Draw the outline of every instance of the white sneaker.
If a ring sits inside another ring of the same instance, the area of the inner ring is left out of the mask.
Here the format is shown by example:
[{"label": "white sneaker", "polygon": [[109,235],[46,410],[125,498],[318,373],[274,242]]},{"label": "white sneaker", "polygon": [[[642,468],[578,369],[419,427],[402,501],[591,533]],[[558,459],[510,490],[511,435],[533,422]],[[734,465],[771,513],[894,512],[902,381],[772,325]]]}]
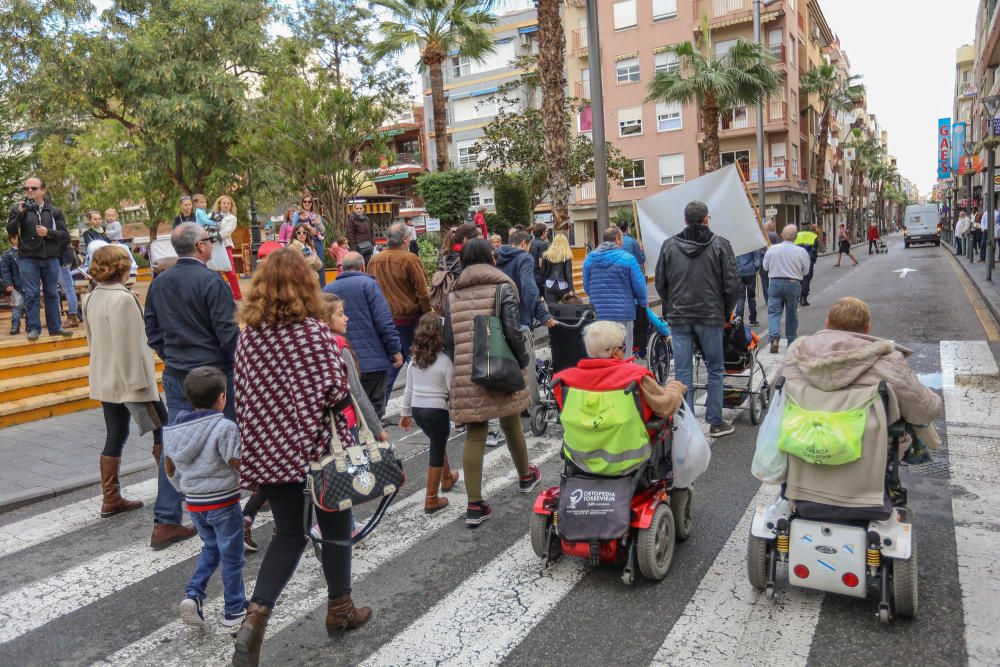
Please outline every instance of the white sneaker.
[{"label": "white sneaker", "polygon": [[245,617],[246,613],[245,610],[235,614],[231,614],[225,613],[221,622],[222,625],[226,627],[236,627],[241,625]]},{"label": "white sneaker", "polygon": [[185,624],[193,626],[203,626],[204,620],[202,605],[202,600],[195,598],[185,598],[179,605],[179,610],[181,619]]},{"label": "white sneaker", "polygon": [[486,441],[486,446],[489,448],[494,448],[506,443],[506,438],[502,431],[490,431],[487,436]]}]

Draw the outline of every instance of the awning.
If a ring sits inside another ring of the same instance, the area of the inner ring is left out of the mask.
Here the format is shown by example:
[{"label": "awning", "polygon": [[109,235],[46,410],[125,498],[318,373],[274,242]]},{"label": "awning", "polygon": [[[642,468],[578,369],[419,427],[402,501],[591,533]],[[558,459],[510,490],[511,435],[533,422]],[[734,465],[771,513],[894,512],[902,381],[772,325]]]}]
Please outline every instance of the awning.
[{"label": "awning", "polygon": [[533,33],[538,31],[538,25],[532,25],[534,26],[521,27],[518,31],[521,35]]},{"label": "awning", "polygon": [[482,89],[450,95],[448,99],[454,100],[487,95],[494,93],[498,91],[498,87],[491,87],[493,88]]},{"label": "awning", "polygon": [[389,175],[375,177],[374,180],[377,183],[398,180],[405,180],[411,175],[407,172],[403,172]]}]

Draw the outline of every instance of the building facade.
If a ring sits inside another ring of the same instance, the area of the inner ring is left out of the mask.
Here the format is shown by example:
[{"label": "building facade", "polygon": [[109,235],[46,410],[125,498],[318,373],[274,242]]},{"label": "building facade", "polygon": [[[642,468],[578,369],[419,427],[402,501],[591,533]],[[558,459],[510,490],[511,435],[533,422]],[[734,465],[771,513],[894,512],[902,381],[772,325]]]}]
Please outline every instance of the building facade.
[{"label": "building facade", "polygon": [[380,133],[390,141],[392,153],[392,158],[385,163],[374,180],[378,193],[400,197],[400,216],[406,218],[424,214],[423,206],[416,189],[416,179],[428,171],[427,150],[423,107],[415,106],[393,119],[392,123],[380,129]]}]

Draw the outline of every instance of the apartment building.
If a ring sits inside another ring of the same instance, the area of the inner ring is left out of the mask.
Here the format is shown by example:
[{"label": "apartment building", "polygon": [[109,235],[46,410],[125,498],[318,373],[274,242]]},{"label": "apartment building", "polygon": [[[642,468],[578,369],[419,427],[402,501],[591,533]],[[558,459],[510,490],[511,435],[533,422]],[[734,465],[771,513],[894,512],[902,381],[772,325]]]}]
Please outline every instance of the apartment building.
[{"label": "apartment building", "polygon": [[953,94],[952,129],[953,153],[956,157],[952,162],[953,172],[947,188],[951,192],[950,203],[953,209],[969,209],[982,198],[981,184],[973,184],[974,175],[982,170],[982,160],[972,159],[976,154],[973,149],[976,137],[979,136],[974,126],[974,110],[977,92],[976,77],[976,49],[973,44],[959,46],[956,52],[955,79]]},{"label": "apartment building", "polygon": [[[673,0],[620,0],[599,3],[605,124],[608,140],[618,146],[632,162],[632,169],[623,175],[622,185],[612,184],[609,195],[611,213],[704,173],[703,131],[697,106],[645,102],[647,88],[655,73],[680,66],[666,49],[670,45],[694,39],[701,29],[702,16],[707,20],[715,53],[721,57],[739,37],[752,40],[752,0],[696,0],[690,3]],[[817,57],[812,57],[812,43],[817,52],[834,40],[814,0],[782,0],[768,5],[762,12],[762,39],[784,77],[780,91],[766,102],[764,113],[765,155],[756,154],[756,109],[747,106],[726,112],[720,120],[720,144],[723,164],[737,164],[751,185],[762,175],[766,189],[765,208],[778,225],[805,220],[809,192],[808,167],[800,156],[808,156],[815,119],[811,114],[805,127],[800,117],[811,104],[799,98],[799,77]],[[569,0],[565,15],[569,95],[589,98],[587,23],[583,2]],[[572,213],[578,240],[597,238],[594,188],[590,185],[577,189]],[[584,106],[576,120],[576,132],[591,131],[592,109]]]},{"label": "apartment building", "polygon": [[[975,141],[980,149],[978,156],[982,165],[987,164],[987,149],[980,143],[990,135],[990,120],[987,112],[979,102],[986,97],[1000,94],[1000,77],[997,70],[1000,65],[1000,22],[998,18],[1000,2],[996,0],[980,0],[976,16],[975,51],[975,60],[972,82],[975,86],[975,95],[979,98],[973,97],[971,104],[972,124],[966,140]],[[982,207],[986,205],[983,194],[986,190],[986,178],[983,172],[971,173],[971,181],[973,204]]]},{"label": "apartment building", "polygon": [[374,180],[378,194],[401,196],[400,215],[405,218],[424,214],[422,204],[416,190],[416,179],[428,171],[427,150],[423,107],[414,106],[401,113],[379,131],[391,144],[392,157],[382,166]]},{"label": "apartment building", "polygon": [[[450,164],[456,168],[475,168],[478,161],[474,147],[478,139],[483,136],[482,130],[497,114],[498,88],[517,79],[527,71],[513,67],[512,63],[517,57],[537,54],[537,16],[532,0],[508,0],[499,8],[504,11],[491,31],[494,37],[495,52],[482,62],[475,62],[453,53],[445,63],[444,87],[447,98],[447,128]],[[436,165],[436,147],[434,142],[433,111],[429,76],[425,70],[423,74],[423,85],[427,164]],[[504,93],[504,97],[518,100],[521,105],[539,105],[540,99],[525,86]],[[491,187],[482,184],[471,197],[470,206],[484,205],[491,209],[494,205],[494,193]]]}]

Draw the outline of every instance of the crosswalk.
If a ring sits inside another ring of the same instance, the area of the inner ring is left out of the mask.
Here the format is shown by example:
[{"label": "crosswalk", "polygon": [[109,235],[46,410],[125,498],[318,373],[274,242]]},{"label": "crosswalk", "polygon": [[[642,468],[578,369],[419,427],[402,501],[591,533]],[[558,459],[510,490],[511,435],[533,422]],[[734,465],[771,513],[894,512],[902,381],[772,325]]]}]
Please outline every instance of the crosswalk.
[{"label": "crosswalk", "polygon": [[[353,578],[357,600],[375,606],[374,622],[344,637],[328,640],[322,626],[327,591],[319,563],[307,553],[288,584],[268,624],[262,664],[452,665],[547,664],[625,664],[607,656],[628,656],[628,665],[783,665],[885,663],[899,657],[877,653],[887,645],[909,647],[919,658],[921,642],[944,644],[955,660],[941,664],[1000,665],[1000,563],[996,561],[1000,536],[994,509],[1000,505],[1000,371],[986,342],[941,342],[929,372],[939,372],[946,406],[945,422],[949,475],[946,491],[921,497],[916,534],[944,535],[955,544],[951,562],[921,562],[921,586],[961,614],[959,619],[941,628],[943,609],[924,608],[921,618],[886,628],[877,624],[874,601],[843,600],[782,585],[776,600],[767,600],[747,584],[745,556],[750,517],[757,505],[775,497],[776,487],[761,486],[748,475],[755,431],[740,413],[731,413],[739,428],[738,435],[713,443],[713,465],[699,482],[694,536],[678,547],[674,567],[663,582],[623,586],[616,567],[593,567],[583,560],[562,558],[543,571],[526,535],[533,496],[519,495],[509,455],[503,448],[488,452],[484,466],[484,494],[497,507],[497,516],[475,532],[465,529],[461,485],[444,511],[430,515],[422,513],[423,491],[415,480],[370,538],[354,550]],[[98,519],[99,497],[61,504],[51,500],[42,512],[0,525],[0,665],[224,665],[233,652],[229,631],[216,622],[222,615],[221,587],[216,581],[205,606],[206,626],[198,630],[184,625],[173,615],[201,544],[194,539],[157,552],[148,548],[147,509],[110,520]],[[558,428],[543,438],[529,438],[530,458],[542,467],[545,483],[556,484],[560,468]],[[655,627],[632,628],[630,618],[604,614],[624,601],[658,619]],[[130,485],[123,493],[151,503],[156,480]],[[263,550],[270,531],[269,514],[260,514],[255,529]],[[247,558],[247,587],[250,591],[262,553]],[[781,357],[764,353],[760,358],[771,374]],[[915,488],[930,488],[931,481],[914,479]],[[691,584],[678,600],[679,581]],[[559,650],[547,650],[557,636]]]}]

